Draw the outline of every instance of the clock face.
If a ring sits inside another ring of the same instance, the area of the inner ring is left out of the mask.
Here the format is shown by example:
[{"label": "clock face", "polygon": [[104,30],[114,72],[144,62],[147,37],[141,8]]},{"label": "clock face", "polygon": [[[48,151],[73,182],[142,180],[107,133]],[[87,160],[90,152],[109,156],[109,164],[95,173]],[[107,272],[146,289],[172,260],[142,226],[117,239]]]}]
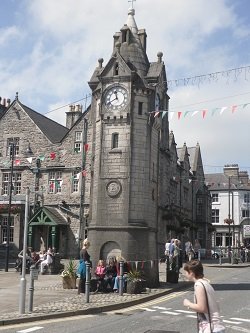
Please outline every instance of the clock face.
[{"label": "clock face", "polygon": [[109,110],[123,110],[126,106],[128,103],[128,92],[124,87],[120,86],[116,85],[118,86],[114,86],[107,90],[106,94],[105,95],[105,107]]},{"label": "clock face", "polygon": [[160,109],[160,98],[159,94],[156,94],[155,99],[155,111],[159,111]]}]

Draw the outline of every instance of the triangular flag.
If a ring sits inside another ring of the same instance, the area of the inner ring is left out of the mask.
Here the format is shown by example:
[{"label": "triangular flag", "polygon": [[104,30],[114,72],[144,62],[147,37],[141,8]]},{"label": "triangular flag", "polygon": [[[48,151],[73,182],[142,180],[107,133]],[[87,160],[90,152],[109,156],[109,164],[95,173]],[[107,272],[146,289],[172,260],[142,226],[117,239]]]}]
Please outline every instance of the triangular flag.
[{"label": "triangular flag", "polygon": [[199,111],[193,111],[192,115],[190,116],[192,117],[196,115]]},{"label": "triangular flag", "polygon": [[84,144],[84,151],[87,152],[89,148],[89,144]]},{"label": "triangular flag", "polygon": [[86,169],[85,171],[84,169],[82,172],[83,177],[86,177],[87,173]]},{"label": "triangular flag", "polygon": [[50,155],[50,159],[53,160],[54,160],[56,156],[55,152],[51,152]]},{"label": "triangular flag", "polygon": [[178,114],[178,120],[180,120],[182,113],[182,111],[179,111]]},{"label": "triangular flag", "polygon": [[212,117],[218,109],[219,108],[214,108],[212,111]]},{"label": "triangular flag", "polygon": [[170,112],[169,113],[169,120],[172,120],[174,115],[174,112],[172,111]]},{"label": "triangular flag", "polygon": [[250,103],[247,103],[242,106],[243,109],[247,107]]},{"label": "triangular flag", "polygon": [[203,109],[205,110],[202,110],[202,118],[204,119],[208,110],[207,109]]},{"label": "triangular flag", "polygon": [[137,271],[138,264],[138,261],[135,261],[135,266]]},{"label": "triangular flag", "polygon": [[184,115],[184,119],[188,114],[189,112],[190,114],[190,111],[185,111]]},{"label": "triangular flag", "polygon": [[154,118],[155,118],[161,113],[159,111],[154,111]]},{"label": "triangular flag", "polygon": [[162,118],[164,118],[164,117],[167,113],[167,111],[163,111],[162,114]]},{"label": "triangular flag", "polygon": [[27,158],[27,160],[31,165],[32,161],[32,157],[28,157],[30,158]]},{"label": "triangular flag", "polygon": [[45,159],[45,156],[44,155],[40,155],[38,158],[42,161],[46,160]]},{"label": "triangular flag", "polygon": [[221,114],[228,108],[226,107],[222,107],[220,113]]},{"label": "triangular flag", "polygon": [[[81,173],[77,173],[79,174],[76,174],[76,178],[79,179]],[[74,180],[74,177],[73,178]]]},{"label": "triangular flag", "polygon": [[233,105],[232,108],[232,113],[234,113],[236,111],[237,107],[237,105]]},{"label": "triangular flag", "polygon": [[17,159],[14,161],[14,165],[19,166],[21,162],[19,159]]},{"label": "triangular flag", "polygon": [[60,188],[62,186],[63,182],[63,180],[61,180],[60,182],[59,180]]}]

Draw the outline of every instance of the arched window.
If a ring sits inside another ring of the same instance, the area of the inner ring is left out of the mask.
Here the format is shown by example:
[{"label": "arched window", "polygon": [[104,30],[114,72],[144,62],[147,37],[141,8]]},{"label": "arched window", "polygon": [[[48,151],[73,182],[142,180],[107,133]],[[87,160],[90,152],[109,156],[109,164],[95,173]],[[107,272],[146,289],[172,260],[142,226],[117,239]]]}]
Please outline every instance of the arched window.
[{"label": "arched window", "polygon": [[119,134],[117,133],[113,133],[112,136],[112,150],[114,148],[118,148]]}]

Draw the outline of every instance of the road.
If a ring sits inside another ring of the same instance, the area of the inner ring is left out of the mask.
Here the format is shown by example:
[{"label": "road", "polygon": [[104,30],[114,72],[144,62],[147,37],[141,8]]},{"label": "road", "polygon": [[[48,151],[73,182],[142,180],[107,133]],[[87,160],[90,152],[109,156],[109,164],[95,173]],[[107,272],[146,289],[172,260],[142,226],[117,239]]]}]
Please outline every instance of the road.
[{"label": "road", "polygon": [[[162,333],[171,331],[178,332],[192,333],[196,332],[196,314],[183,307],[182,303],[184,298],[193,299],[193,291],[191,290],[176,292],[149,302],[121,310],[96,315],[80,316],[61,319],[50,320],[49,322],[43,321],[26,324],[14,325],[6,327],[0,327],[0,331],[8,333],[28,333],[32,332],[39,333],[78,333],[82,332],[95,333],[101,332],[102,333],[142,333],[157,330],[161,331]],[[233,333],[237,332],[250,333],[250,268],[224,268],[206,267],[205,271],[207,279],[209,278],[215,289],[218,300],[220,303],[221,313],[227,333]]]}]

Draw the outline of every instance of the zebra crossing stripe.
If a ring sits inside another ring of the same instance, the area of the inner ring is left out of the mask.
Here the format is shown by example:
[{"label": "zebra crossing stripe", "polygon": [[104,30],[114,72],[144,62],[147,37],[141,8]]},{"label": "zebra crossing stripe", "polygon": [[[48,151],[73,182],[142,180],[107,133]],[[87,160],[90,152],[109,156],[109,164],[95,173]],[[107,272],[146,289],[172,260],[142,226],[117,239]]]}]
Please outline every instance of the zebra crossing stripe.
[{"label": "zebra crossing stripe", "polygon": [[162,311],[164,312],[160,312],[164,314],[169,314],[177,316],[181,314],[179,313],[167,311]]},{"label": "zebra crossing stripe", "polygon": [[250,322],[250,319],[236,318],[231,318],[229,319],[236,320],[237,320],[245,322]]}]

